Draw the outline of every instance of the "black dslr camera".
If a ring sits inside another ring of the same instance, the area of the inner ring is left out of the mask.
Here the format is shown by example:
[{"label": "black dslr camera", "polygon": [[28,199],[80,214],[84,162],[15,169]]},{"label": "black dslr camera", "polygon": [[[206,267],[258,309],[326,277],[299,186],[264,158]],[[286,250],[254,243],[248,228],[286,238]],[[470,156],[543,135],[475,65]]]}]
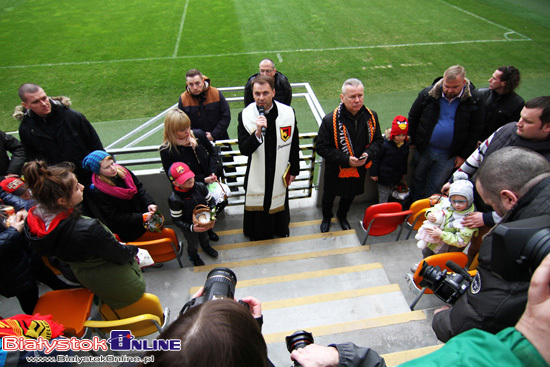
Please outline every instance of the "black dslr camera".
[{"label": "black dslr camera", "polygon": [[530,218],[507,223],[502,223],[495,227],[492,238],[491,259],[491,270],[506,280],[511,281],[530,281],[532,274],[542,261],[550,252],[550,215],[544,215],[538,217]]},{"label": "black dslr camera", "polygon": [[[235,273],[231,269],[220,267],[212,270],[208,273],[204,288],[204,292],[202,296],[192,299],[186,303],[180,312],[180,316],[185,313],[188,309],[202,304],[210,300],[225,299],[233,300],[234,298],[235,288],[237,283],[237,279]],[[240,301],[238,302],[248,307],[246,303]]]},{"label": "black dslr camera", "polygon": [[[314,339],[312,333],[308,332],[304,330],[298,330],[291,335],[286,337],[286,343],[289,353],[297,349],[303,348],[310,344],[314,343]],[[294,366],[297,367],[301,366],[298,361],[294,361]]]},{"label": "black dslr camera", "polygon": [[[491,270],[507,281],[530,281],[532,274],[545,257],[550,253],[550,214],[537,217],[499,224],[495,227],[492,234],[491,261]],[[419,275],[424,277],[420,284],[422,288],[426,286],[432,290],[436,296],[448,303],[453,304],[468,288],[472,279],[466,270],[461,268],[456,264],[450,261],[446,265],[456,273],[448,274],[446,270],[442,271],[439,267],[428,266],[424,263]]]},{"label": "black dslr camera", "polygon": [[446,269],[442,271],[439,266],[434,267],[426,264],[426,262],[423,262],[423,266],[419,274],[424,279],[418,283],[420,286],[430,288],[437,297],[447,303],[454,304],[458,298],[466,292],[470,285],[472,279],[468,272],[452,261],[449,261],[445,264],[452,270],[456,272],[448,274]]}]

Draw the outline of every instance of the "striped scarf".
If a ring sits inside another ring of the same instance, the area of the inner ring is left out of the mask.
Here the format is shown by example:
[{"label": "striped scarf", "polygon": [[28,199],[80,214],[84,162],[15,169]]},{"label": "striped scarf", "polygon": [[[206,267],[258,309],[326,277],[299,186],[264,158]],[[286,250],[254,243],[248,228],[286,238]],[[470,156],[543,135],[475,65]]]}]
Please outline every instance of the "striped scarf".
[{"label": "striped scarf", "polygon": [[[333,123],[334,139],[336,148],[353,157],[354,152],[349,133],[345,126],[341,121],[340,116],[341,115],[342,103],[333,111]],[[356,178],[360,177],[357,167],[350,167],[344,168],[340,165],[339,169],[340,169],[338,177],[341,178],[350,178],[354,177]],[[371,117],[370,118],[367,125],[368,129],[369,137],[367,146],[365,148],[369,147],[373,140],[375,129],[375,120],[371,110],[365,107]],[[366,163],[365,168],[369,168],[373,161]]]}]

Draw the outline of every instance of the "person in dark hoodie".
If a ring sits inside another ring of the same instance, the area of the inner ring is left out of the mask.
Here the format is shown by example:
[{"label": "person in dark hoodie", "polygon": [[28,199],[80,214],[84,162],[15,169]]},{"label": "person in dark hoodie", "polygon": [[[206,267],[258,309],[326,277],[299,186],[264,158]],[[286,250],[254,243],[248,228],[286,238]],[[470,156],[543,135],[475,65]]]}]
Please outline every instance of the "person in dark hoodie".
[{"label": "person in dark hoodie", "polygon": [[94,292],[99,299],[115,309],[126,307],[139,300],[145,291],[145,281],[135,258],[139,248],[119,243],[114,236],[100,221],[82,215],[74,208],[82,201],[83,188],[72,171],[74,165],[67,163],[48,167],[43,161],[32,161],[25,166],[23,171],[27,184],[38,204],[29,210],[24,230],[31,247],[42,256],[55,256],[69,265],[75,276],[82,285]]},{"label": "person in dark hoodie", "polygon": [[46,267],[42,260],[28,245],[23,233],[24,220],[28,213],[25,209],[26,201],[17,196],[0,189],[0,203],[12,207],[14,212],[8,219],[0,221],[0,257],[1,261],[0,272],[0,294],[5,297],[16,297],[24,313],[32,314],[39,297],[38,280],[54,290],[73,287],[59,279],[50,269]]}]

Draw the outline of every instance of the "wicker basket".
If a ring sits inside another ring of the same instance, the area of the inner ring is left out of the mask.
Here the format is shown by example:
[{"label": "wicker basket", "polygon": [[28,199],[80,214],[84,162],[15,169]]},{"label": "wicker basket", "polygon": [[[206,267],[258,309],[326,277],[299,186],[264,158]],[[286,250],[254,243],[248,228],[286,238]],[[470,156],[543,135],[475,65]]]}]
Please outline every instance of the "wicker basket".
[{"label": "wicker basket", "polygon": [[207,205],[199,204],[194,208],[193,213],[193,225],[197,227],[209,229],[213,227],[215,222],[210,219],[211,214],[211,210]]}]

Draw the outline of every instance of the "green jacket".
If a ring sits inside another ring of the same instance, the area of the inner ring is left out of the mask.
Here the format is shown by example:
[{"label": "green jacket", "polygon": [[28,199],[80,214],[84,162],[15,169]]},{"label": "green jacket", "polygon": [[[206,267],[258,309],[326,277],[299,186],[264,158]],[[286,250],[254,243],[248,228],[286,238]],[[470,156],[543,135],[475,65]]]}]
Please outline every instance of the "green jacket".
[{"label": "green jacket", "polygon": [[[459,212],[453,209],[452,207],[444,208],[445,215],[443,232],[440,236],[443,243],[430,243],[426,246],[435,253],[439,253],[444,244],[457,247],[466,247],[470,242],[472,237],[478,233],[478,229],[472,229],[459,225],[457,229],[452,223],[456,222],[460,223],[466,215],[475,211],[473,203],[468,209]],[[436,204],[433,208],[427,210],[426,215],[432,211],[442,210],[443,209]]]},{"label": "green jacket", "polygon": [[548,366],[544,359],[532,344],[518,331],[511,327],[503,330],[495,335],[478,329],[473,329],[458,335],[449,340],[442,348],[425,356],[404,363],[399,367],[425,367],[474,366],[478,367],[489,366],[526,367]]}]

